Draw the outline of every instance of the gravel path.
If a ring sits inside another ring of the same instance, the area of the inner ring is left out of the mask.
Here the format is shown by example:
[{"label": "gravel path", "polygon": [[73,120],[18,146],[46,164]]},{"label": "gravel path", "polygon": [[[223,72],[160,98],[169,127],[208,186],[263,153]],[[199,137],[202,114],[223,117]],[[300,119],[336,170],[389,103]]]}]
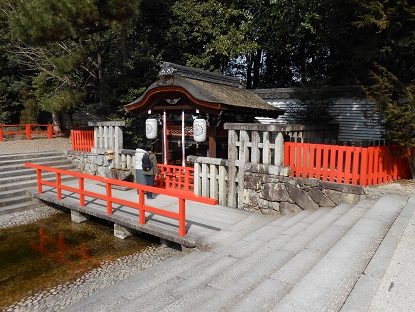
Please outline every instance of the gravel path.
[{"label": "gravel path", "polygon": [[0,154],[7,154],[26,153],[30,152],[51,151],[62,151],[71,149],[71,139],[63,137],[59,137],[51,139],[37,138],[30,140],[7,140],[0,142]]},{"label": "gravel path", "polygon": [[[60,311],[71,304],[89,296],[99,290],[114,284],[140,272],[145,269],[181,252],[164,246],[152,246],[144,250],[128,256],[123,257],[111,262],[103,262],[98,268],[86,273],[75,281],[71,283],[66,283],[23,299],[6,308],[4,311]],[[29,140],[10,140],[0,142],[0,155],[46,151],[63,151],[71,149],[71,141],[69,138],[57,137],[59,138],[47,139],[40,138]],[[50,216],[58,212],[54,209],[46,206],[22,212],[18,212],[0,216],[0,229],[7,228],[23,224],[27,224]]]}]

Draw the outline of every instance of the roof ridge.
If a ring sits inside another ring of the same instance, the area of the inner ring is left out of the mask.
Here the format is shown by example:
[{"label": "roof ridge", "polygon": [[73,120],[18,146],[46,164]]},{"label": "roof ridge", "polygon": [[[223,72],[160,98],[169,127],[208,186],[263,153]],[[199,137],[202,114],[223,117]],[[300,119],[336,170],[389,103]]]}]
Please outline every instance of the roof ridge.
[{"label": "roof ridge", "polygon": [[159,77],[166,76],[175,75],[179,75],[183,77],[194,79],[222,84],[231,86],[244,88],[244,86],[241,79],[236,77],[228,76],[222,74],[210,72],[208,71],[176,64],[169,62],[163,62],[160,69],[159,73]]}]

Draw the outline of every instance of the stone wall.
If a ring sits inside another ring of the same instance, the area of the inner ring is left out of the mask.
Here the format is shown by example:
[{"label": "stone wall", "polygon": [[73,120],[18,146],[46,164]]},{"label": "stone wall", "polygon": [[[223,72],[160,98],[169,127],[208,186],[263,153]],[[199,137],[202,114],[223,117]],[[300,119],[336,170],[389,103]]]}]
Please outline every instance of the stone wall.
[{"label": "stone wall", "polygon": [[[134,181],[135,170],[133,166],[134,156],[134,151],[126,150],[121,150],[121,161],[121,168],[115,169],[114,166],[114,160],[109,158],[106,149],[93,148],[91,152],[85,152],[73,150],[70,150],[66,152],[67,157],[76,165],[77,169],[81,172],[88,174],[122,180]],[[127,161],[127,156],[132,159]]]},{"label": "stone wall", "polygon": [[244,178],[243,210],[257,211],[263,214],[279,214],[284,215],[291,212],[299,212],[303,210],[316,210],[320,207],[334,207],[341,203],[355,204],[364,197],[364,188],[360,186],[321,181],[317,179],[301,178],[295,178],[289,177],[284,170],[280,170],[282,175],[277,175],[257,170],[246,170]]}]

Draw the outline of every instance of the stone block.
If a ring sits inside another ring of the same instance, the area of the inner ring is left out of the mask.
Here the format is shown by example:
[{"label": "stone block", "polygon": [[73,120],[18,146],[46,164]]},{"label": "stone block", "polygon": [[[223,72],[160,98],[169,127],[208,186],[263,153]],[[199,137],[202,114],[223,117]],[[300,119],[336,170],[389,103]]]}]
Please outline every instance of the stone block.
[{"label": "stone block", "polygon": [[307,192],[304,191],[295,186],[294,186],[289,183],[285,183],[285,187],[290,197],[294,202],[297,205],[302,209],[307,210],[316,210],[319,208],[318,204],[311,199]]},{"label": "stone block", "polygon": [[313,188],[308,192],[310,197],[310,198],[318,204],[319,204],[323,197],[324,196],[325,196],[323,192],[319,189],[317,188]]},{"label": "stone block", "polygon": [[263,177],[258,175],[246,174],[244,178],[244,187],[245,189],[260,190],[263,183]]},{"label": "stone block", "polygon": [[278,202],[268,202],[268,206],[270,210],[271,209],[279,213],[280,209],[280,203]]},{"label": "stone block", "polygon": [[336,207],[336,204],[326,196],[324,194],[321,200],[320,199],[319,206],[322,207]]},{"label": "stone block", "polygon": [[274,202],[281,202],[288,201],[289,197],[289,195],[284,185],[285,184],[279,183],[280,184],[273,183],[270,183],[263,185],[263,188],[261,192],[261,197],[269,201]]},{"label": "stone block", "polygon": [[259,193],[249,189],[244,189],[243,196],[243,203],[244,207],[258,207],[259,195]]},{"label": "stone block", "polygon": [[125,239],[132,236],[132,229],[127,228],[122,226],[115,223],[114,224],[114,236],[121,239]]},{"label": "stone block", "polygon": [[324,181],[320,181],[320,185],[326,189],[330,189],[338,191],[344,193],[363,195],[364,193],[364,187],[357,185],[353,185]]},{"label": "stone block", "polygon": [[86,214],[73,210],[71,210],[71,219],[73,222],[80,223],[87,221],[91,218],[90,217],[88,214]]},{"label": "stone block", "polygon": [[280,203],[279,207],[280,211],[280,214],[283,216],[290,213],[298,213],[302,211],[302,209],[298,206],[296,204],[292,204],[287,202],[282,202],[284,203]]}]

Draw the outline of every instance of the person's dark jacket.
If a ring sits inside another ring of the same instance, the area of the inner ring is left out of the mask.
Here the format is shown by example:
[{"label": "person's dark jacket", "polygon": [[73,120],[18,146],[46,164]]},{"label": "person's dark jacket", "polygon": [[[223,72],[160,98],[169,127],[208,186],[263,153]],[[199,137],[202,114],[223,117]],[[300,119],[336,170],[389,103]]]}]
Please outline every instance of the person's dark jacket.
[{"label": "person's dark jacket", "polygon": [[149,170],[148,171],[142,170],[143,175],[156,175],[158,172],[158,167],[156,155],[152,152],[147,152],[149,156],[151,163],[152,161],[153,167]]}]

